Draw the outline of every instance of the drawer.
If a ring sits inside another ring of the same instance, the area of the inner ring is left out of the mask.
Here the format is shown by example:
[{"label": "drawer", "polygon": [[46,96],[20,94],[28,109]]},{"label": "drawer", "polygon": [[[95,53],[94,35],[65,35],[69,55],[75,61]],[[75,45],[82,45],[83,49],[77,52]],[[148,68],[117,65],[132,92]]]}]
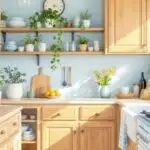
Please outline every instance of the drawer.
[{"label": "drawer", "polygon": [[111,105],[101,105],[99,106],[81,106],[79,110],[79,116],[80,120],[111,120],[115,119],[115,106]]},{"label": "drawer", "polygon": [[0,126],[0,144],[8,138],[8,127],[6,123]]},{"label": "drawer", "polygon": [[16,114],[18,115],[13,116],[8,122],[8,132],[9,130],[8,134],[11,135],[18,131],[20,127],[20,115]]},{"label": "drawer", "polygon": [[55,121],[59,120],[57,121],[64,120],[76,120],[77,116],[76,118],[77,114],[76,116],[76,107],[68,106],[47,106],[49,107],[44,106],[42,109],[42,119],[45,120],[57,120]]}]

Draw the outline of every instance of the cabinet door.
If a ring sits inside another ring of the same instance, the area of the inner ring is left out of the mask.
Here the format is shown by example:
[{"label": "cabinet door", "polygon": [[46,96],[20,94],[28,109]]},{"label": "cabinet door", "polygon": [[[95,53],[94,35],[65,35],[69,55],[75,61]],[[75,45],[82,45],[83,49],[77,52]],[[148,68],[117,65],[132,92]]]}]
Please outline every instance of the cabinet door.
[{"label": "cabinet door", "polygon": [[8,150],[8,144],[6,143],[2,144],[0,144],[0,150]]},{"label": "cabinet door", "polygon": [[104,122],[86,122],[81,124],[80,131],[80,150],[113,150],[117,149],[115,147],[115,127],[113,122],[106,122],[102,121]]},{"label": "cabinet door", "polygon": [[42,150],[78,150],[76,146],[77,146],[77,136],[78,132],[76,128],[76,124],[73,122],[56,122],[52,121],[54,122],[50,122],[44,123],[42,125]]},{"label": "cabinet door", "polygon": [[134,143],[130,138],[128,141],[128,149],[126,150],[137,150],[137,146],[136,143]]},{"label": "cabinet door", "polygon": [[10,139],[9,144],[9,149],[12,150],[21,150],[21,137],[19,133],[17,134]]},{"label": "cabinet door", "polygon": [[106,18],[105,25],[106,31],[105,35],[106,47],[106,51],[109,53],[143,53],[147,51],[146,44],[146,38],[147,40],[146,33],[146,1],[144,0],[106,0],[106,6],[105,4],[106,9],[105,18]]}]

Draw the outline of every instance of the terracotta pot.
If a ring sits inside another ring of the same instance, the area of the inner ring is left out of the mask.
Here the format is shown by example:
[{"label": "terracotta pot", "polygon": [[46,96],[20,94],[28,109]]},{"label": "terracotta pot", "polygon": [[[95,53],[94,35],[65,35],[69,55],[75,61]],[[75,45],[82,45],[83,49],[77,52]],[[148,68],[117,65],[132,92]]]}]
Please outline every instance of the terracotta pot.
[{"label": "terracotta pot", "polygon": [[88,45],[86,44],[80,44],[80,51],[83,52],[87,51]]},{"label": "terracotta pot", "polygon": [[65,27],[70,28],[72,27],[72,22],[70,21],[66,23],[65,22]]}]

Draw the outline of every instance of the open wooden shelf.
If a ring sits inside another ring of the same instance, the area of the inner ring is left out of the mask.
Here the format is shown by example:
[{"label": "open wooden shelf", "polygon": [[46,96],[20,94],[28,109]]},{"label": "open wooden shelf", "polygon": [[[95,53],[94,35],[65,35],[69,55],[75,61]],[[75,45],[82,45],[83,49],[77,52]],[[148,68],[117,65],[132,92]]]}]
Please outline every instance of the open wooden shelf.
[{"label": "open wooden shelf", "polygon": [[36,144],[38,142],[36,141],[22,141],[22,144]]},{"label": "open wooden shelf", "polygon": [[17,33],[32,32],[56,32],[60,31],[67,32],[104,32],[104,28],[41,28],[37,29],[25,28],[0,28],[1,33],[2,32]]},{"label": "open wooden shelf", "polygon": [[27,119],[29,120],[25,119],[27,120],[22,120],[22,123],[34,123],[38,121],[36,120],[31,120]]},{"label": "open wooden shelf", "polygon": [[[51,55],[54,53],[52,52],[6,52],[2,51],[1,53],[0,51],[0,55]],[[98,52],[61,52],[60,55],[102,55],[105,53],[101,51]]]}]

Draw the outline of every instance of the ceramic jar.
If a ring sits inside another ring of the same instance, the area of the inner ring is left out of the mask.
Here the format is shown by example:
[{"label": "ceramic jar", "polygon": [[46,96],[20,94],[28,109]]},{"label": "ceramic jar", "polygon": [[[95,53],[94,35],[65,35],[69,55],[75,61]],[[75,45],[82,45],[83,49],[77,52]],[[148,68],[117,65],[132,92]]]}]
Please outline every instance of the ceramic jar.
[{"label": "ceramic jar", "polygon": [[72,41],[70,44],[70,49],[72,52],[76,51],[76,45],[75,41]]},{"label": "ceramic jar", "polygon": [[14,17],[9,21],[8,25],[9,23],[9,27],[16,28],[18,28],[21,27],[19,28],[24,27],[26,26],[25,20],[24,22],[23,18],[19,17]]},{"label": "ceramic jar", "polygon": [[102,88],[101,86],[100,93],[101,98],[110,98],[111,95],[110,90],[108,86],[103,86]]},{"label": "ceramic jar", "polygon": [[17,50],[17,46],[15,41],[8,41],[6,46],[5,47],[6,50],[9,51],[13,51]]},{"label": "ceramic jar", "polygon": [[91,20],[82,20],[82,26],[85,28],[89,28],[91,25]]},{"label": "ceramic jar", "polygon": [[47,48],[47,44],[43,42],[44,43],[39,43],[38,47],[38,51],[41,52],[46,52]]},{"label": "ceramic jar", "polygon": [[25,47],[26,51],[29,52],[34,52],[34,45],[32,44],[27,44]]},{"label": "ceramic jar", "polygon": [[17,83],[19,84],[8,84],[6,92],[7,98],[12,99],[18,99],[22,98],[23,94],[23,84],[21,83]]}]

